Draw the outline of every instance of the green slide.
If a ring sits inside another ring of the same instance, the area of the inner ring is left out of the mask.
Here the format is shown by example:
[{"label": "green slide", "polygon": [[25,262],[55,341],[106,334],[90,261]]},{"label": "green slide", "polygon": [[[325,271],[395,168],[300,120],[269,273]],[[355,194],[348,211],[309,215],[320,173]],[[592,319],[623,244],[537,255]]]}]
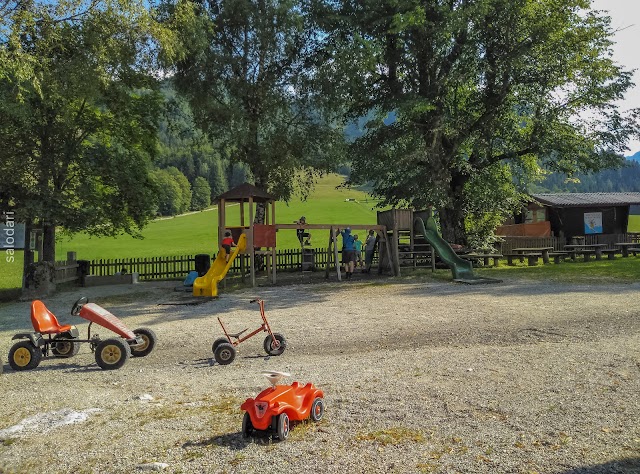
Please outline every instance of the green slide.
[{"label": "green slide", "polygon": [[461,258],[457,255],[448,243],[442,238],[438,232],[436,223],[432,215],[427,218],[426,224],[420,217],[414,217],[414,227],[416,234],[422,234],[424,237],[435,250],[445,264],[449,266],[452,271],[454,281],[474,283],[497,281],[476,276],[473,272],[472,262]]}]

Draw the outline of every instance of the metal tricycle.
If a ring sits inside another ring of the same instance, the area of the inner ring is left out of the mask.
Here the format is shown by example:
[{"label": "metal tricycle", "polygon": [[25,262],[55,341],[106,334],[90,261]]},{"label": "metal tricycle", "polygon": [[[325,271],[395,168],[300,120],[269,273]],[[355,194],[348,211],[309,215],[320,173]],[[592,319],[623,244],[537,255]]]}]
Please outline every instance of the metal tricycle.
[{"label": "metal tricycle", "polygon": [[[141,328],[131,331],[114,315],[95,303],[90,303],[85,296],[75,301],[70,314],[77,315],[89,321],[86,339],[80,339],[78,329],[71,325],[61,325],[54,314],[49,311],[41,300],[34,300],[31,305],[31,321],[35,332],[15,334],[12,339],[23,339],[13,345],[9,352],[9,364],[16,371],[35,369],[43,359],[51,353],[54,357],[68,358],[78,354],[80,343],[89,343],[97,364],[103,369],[108,370],[121,368],[129,357],[142,357],[148,355],[156,345],[156,334],[148,328]],[[91,327],[94,323],[112,331],[121,337],[112,337],[102,340],[97,334],[91,335]]]},{"label": "metal tricycle", "polygon": [[242,342],[252,337],[261,332],[267,332],[268,334],[265,339],[263,345],[265,351],[268,355],[277,356],[282,354],[286,348],[286,340],[284,336],[278,333],[273,333],[264,312],[264,301],[260,299],[254,299],[249,302],[259,304],[261,317],[263,322],[260,327],[243,337],[239,337],[250,329],[246,328],[238,333],[229,333],[219,316],[217,319],[226,337],[217,338],[213,343],[212,349],[216,362],[222,365],[230,364],[236,358],[236,347]]}]

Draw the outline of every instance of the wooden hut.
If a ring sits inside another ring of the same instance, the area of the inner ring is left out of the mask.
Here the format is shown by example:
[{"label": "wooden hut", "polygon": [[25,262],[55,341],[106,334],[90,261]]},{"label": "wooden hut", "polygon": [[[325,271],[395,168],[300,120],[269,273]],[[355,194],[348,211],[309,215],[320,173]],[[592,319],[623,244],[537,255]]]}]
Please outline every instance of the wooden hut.
[{"label": "wooden hut", "polygon": [[[247,236],[247,246],[245,252],[250,255],[250,270],[252,287],[256,285],[255,263],[256,253],[272,258],[267,258],[267,267],[268,273],[273,272],[272,277],[275,282],[276,242],[275,211],[275,198],[266,192],[248,183],[244,183],[218,196],[215,200],[219,205],[218,218],[218,242],[222,241],[226,229],[231,230],[235,242],[243,231]],[[226,226],[226,206],[230,203],[239,203],[240,221],[240,226]],[[242,275],[245,273],[243,268]]]}]

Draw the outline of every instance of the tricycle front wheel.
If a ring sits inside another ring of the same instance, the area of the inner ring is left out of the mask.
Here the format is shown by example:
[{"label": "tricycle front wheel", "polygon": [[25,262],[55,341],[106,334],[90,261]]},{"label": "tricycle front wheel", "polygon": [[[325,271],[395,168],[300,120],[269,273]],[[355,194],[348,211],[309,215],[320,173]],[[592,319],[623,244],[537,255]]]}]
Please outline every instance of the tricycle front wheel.
[{"label": "tricycle front wheel", "polygon": [[20,341],[12,346],[9,352],[9,363],[12,368],[17,371],[30,370],[36,368],[39,364],[42,358],[42,350],[38,347],[34,346],[30,341]]},{"label": "tricycle front wheel", "polygon": [[99,343],[96,348],[95,355],[96,362],[103,370],[114,370],[122,367],[131,355],[130,345],[122,339],[110,338]]},{"label": "tricycle front wheel", "polygon": [[286,340],[284,336],[278,333],[274,333],[273,336],[269,335],[265,338],[263,345],[265,351],[268,355],[277,356],[281,355],[285,350],[287,345]]}]

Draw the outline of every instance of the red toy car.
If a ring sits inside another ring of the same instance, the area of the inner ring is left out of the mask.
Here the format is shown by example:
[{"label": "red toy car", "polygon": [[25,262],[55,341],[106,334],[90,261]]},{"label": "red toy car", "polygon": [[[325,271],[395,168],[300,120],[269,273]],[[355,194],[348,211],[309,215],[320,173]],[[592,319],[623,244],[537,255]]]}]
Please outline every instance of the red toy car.
[{"label": "red toy car", "polygon": [[[156,345],[156,334],[148,328],[141,328],[131,331],[115,316],[105,309],[94,303],[89,303],[87,297],[82,297],[74,303],[70,314],[79,316],[89,321],[87,339],[80,339],[78,328],[70,325],[60,325],[55,315],[48,310],[42,301],[34,300],[31,306],[31,321],[35,332],[15,334],[12,339],[24,339],[13,345],[9,352],[9,364],[16,371],[35,369],[43,358],[50,354],[59,358],[70,358],[78,353],[80,343],[88,342],[99,366],[106,370],[117,369],[123,366],[129,356],[140,357],[148,355]],[[103,340],[96,334],[91,337],[91,327],[94,323],[112,331],[121,337],[113,337]]]},{"label": "red toy car", "polygon": [[309,418],[315,421],[320,421],[324,413],[324,395],[322,390],[318,389],[310,382],[301,387],[298,382],[294,382],[290,385],[276,385],[281,378],[290,376],[290,374],[281,372],[265,372],[263,373],[273,385],[260,393],[255,399],[249,398],[240,406],[245,412],[242,425],[242,436],[247,438],[258,431],[274,434],[283,442],[289,435],[291,421],[300,421]]}]

